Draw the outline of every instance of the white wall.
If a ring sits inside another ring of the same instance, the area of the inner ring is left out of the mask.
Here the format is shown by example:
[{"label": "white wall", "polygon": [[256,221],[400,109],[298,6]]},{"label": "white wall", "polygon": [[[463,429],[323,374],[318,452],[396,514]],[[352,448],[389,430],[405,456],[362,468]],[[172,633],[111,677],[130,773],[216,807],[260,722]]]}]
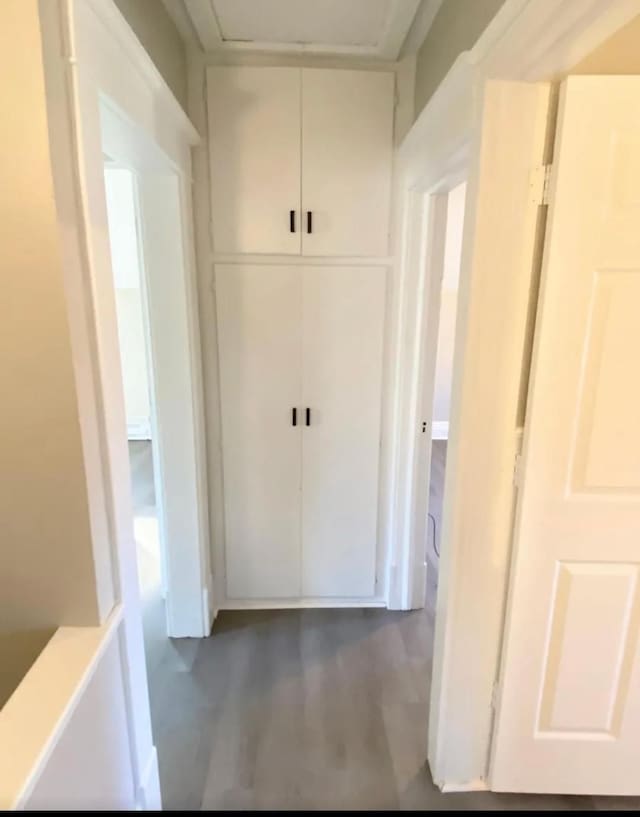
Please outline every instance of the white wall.
[{"label": "white wall", "polygon": [[449,422],[452,380],[456,317],[458,297],[458,285],[461,257],[466,187],[466,182],[459,185],[450,192],[447,205],[447,222],[444,257],[444,268],[442,288],[438,338],[433,415],[433,423],[444,424]]},{"label": "white wall", "polygon": [[74,709],[56,741],[28,799],[24,806],[26,810],[73,810],[136,809],[136,795],[131,766],[131,750],[127,719],[122,660],[117,634],[109,633],[110,642],[96,663],[91,680],[79,695]]},{"label": "white wall", "polygon": [[132,172],[126,169],[106,167],[105,178],[112,264],[115,279],[117,320],[128,432],[131,438],[150,438],[150,389],[141,285],[140,258],[136,222],[135,195]]}]

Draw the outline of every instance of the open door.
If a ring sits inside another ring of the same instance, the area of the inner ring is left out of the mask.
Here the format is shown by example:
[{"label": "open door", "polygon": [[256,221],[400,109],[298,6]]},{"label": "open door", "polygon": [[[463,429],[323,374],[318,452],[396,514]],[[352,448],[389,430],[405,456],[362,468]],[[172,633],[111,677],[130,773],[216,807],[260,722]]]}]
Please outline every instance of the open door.
[{"label": "open door", "polygon": [[491,769],[491,789],[499,791],[640,795],[640,654],[638,638],[640,619],[640,215],[640,77],[569,77],[562,86],[551,183],[550,205],[526,420],[523,460]]}]

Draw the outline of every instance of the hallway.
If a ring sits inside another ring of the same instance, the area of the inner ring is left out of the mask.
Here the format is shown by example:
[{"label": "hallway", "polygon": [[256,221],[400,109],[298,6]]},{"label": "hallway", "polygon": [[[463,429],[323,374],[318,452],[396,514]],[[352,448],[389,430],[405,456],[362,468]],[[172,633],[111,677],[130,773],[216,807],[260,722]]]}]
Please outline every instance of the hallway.
[{"label": "hallway", "polygon": [[164,657],[150,672],[151,706],[165,809],[338,809],[590,809],[609,806],[586,797],[507,795],[479,792],[443,795],[432,783],[425,763],[428,700],[426,656],[431,654],[432,620],[425,611],[399,612],[371,609],[222,612],[215,623],[213,636],[201,642],[194,640],[165,641]]}]

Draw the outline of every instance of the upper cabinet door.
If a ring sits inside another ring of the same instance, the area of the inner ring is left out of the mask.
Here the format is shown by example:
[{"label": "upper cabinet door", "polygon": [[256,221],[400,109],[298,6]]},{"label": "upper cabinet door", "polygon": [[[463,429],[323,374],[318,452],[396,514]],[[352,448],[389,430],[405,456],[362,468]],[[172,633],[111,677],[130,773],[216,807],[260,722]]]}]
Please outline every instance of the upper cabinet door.
[{"label": "upper cabinet door", "polygon": [[208,103],[214,251],[218,253],[253,253],[300,254],[300,124],[301,70],[297,68],[243,67],[210,67],[208,71]]},{"label": "upper cabinet door", "polygon": [[393,130],[394,74],[385,72],[315,69],[302,69],[302,219],[303,223],[302,250],[306,256],[385,256],[389,250],[389,220]]}]

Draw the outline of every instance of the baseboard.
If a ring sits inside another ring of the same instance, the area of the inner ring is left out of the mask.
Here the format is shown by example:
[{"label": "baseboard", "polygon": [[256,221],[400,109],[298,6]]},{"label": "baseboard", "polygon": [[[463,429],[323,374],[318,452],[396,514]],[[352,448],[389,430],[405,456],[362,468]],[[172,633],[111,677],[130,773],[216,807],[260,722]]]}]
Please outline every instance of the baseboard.
[{"label": "baseboard", "polygon": [[203,621],[205,625],[205,631],[204,636],[207,637],[211,634],[211,630],[219,609],[215,603],[214,583],[213,576],[209,575],[207,586],[203,590]]},{"label": "baseboard", "polygon": [[224,599],[221,603],[219,609],[224,610],[279,609],[308,609],[321,608],[326,609],[363,608],[386,608],[386,601],[380,598],[348,599],[306,598],[292,600],[254,599],[248,600]]},{"label": "baseboard", "polygon": [[159,775],[157,751],[154,744],[151,751],[146,765],[142,773],[137,795],[136,810],[150,810],[157,811],[162,809],[161,793],[159,779]]},{"label": "baseboard", "polygon": [[489,786],[485,780],[479,778],[463,783],[455,783],[451,782],[445,783],[441,786],[441,790],[444,794],[448,793],[478,791],[489,791]]},{"label": "baseboard", "polygon": [[151,426],[149,418],[136,418],[127,421],[127,434],[128,440],[151,440]]},{"label": "baseboard", "polygon": [[437,440],[447,440],[449,435],[449,421],[432,421],[432,439]]}]

